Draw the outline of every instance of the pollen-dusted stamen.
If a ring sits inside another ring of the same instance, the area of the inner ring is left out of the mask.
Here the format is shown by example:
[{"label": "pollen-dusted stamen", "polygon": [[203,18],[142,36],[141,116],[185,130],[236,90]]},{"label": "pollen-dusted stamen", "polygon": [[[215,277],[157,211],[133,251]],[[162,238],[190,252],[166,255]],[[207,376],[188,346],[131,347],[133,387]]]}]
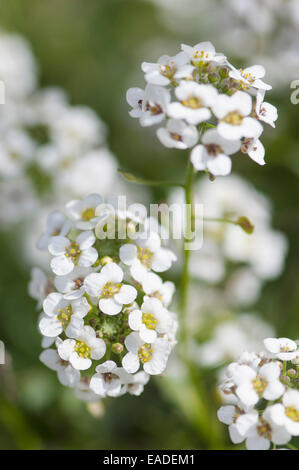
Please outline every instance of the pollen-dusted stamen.
[{"label": "pollen-dusted stamen", "polygon": [[175,64],[172,60],[171,65],[160,65],[160,71],[161,75],[162,75],[171,80],[173,77],[177,69]]},{"label": "pollen-dusted stamen", "polygon": [[102,298],[110,298],[114,296],[115,294],[119,293],[120,289],[121,289],[122,285],[121,283],[113,283],[111,280],[104,285],[101,295]]},{"label": "pollen-dusted stamen", "polygon": [[268,440],[271,440],[272,436],[272,429],[270,425],[265,419],[261,417],[257,426],[257,432],[259,436],[263,437]]},{"label": "pollen-dusted stamen", "polygon": [[296,422],[299,422],[299,411],[293,406],[289,407],[286,407],[285,412],[288,417],[292,420]]},{"label": "pollen-dusted stamen", "polygon": [[230,112],[221,120],[229,124],[234,126],[241,125],[243,121],[244,118],[240,113],[238,110]]},{"label": "pollen-dusted stamen", "polygon": [[242,139],[241,152],[247,154],[249,149],[252,144],[254,140],[254,138],[244,138]]},{"label": "pollen-dusted stamen", "polygon": [[236,423],[237,419],[243,414],[244,414],[244,411],[242,410],[237,406],[235,406],[235,413],[233,419],[233,423]]},{"label": "pollen-dusted stamen", "polygon": [[155,330],[156,328],[157,321],[153,314],[147,313],[142,313],[142,321],[148,329],[150,329]]},{"label": "pollen-dusted stamen", "polygon": [[153,258],[153,254],[148,248],[144,248],[138,247],[137,250],[137,257],[143,265],[150,269],[152,262]]},{"label": "pollen-dusted stamen", "polygon": [[77,262],[79,257],[81,253],[81,251],[78,244],[75,242],[71,242],[70,245],[65,247],[65,256],[72,259],[74,263]]},{"label": "pollen-dusted stamen", "polygon": [[206,144],[205,147],[207,151],[209,154],[210,155],[215,157],[221,153],[224,153],[222,147],[220,145],[212,143],[208,144]]},{"label": "pollen-dusted stamen", "polygon": [[88,221],[95,217],[95,209],[91,207],[89,208],[85,208],[87,209],[82,210],[81,215],[82,220],[87,221]]},{"label": "pollen-dusted stamen", "polygon": [[87,346],[87,345],[85,342],[76,340],[76,344],[74,350],[81,358],[85,358],[86,359],[91,357],[91,348]]},{"label": "pollen-dusted stamen", "polygon": [[159,104],[155,103],[152,105],[148,102],[147,101],[146,107],[146,111],[150,111],[152,115],[158,115],[162,113],[163,113],[162,107]]},{"label": "pollen-dusted stamen", "polygon": [[83,286],[84,282],[84,278],[79,278],[75,280],[75,290],[77,290],[81,288]]},{"label": "pollen-dusted stamen", "polygon": [[58,308],[58,313],[57,318],[61,323],[63,327],[67,327],[70,322],[71,318],[73,314],[72,306],[70,305],[64,308],[65,309]]},{"label": "pollen-dusted stamen", "polygon": [[268,384],[266,380],[263,376],[257,375],[255,379],[252,382],[254,390],[256,391],[259,396],[260,397],[261,397]]},{"label": "pollen-dusted stamen", "polygon": [[151,345],[149,343],[145,343],[144,345],[139,348],[138,353],[139,360],[143,363],[145,363],[151,360],[153,352],[153,349],[151,349]]},{"label": "pollen-dusted stamen", "polygon": [[171,138],[179,142],[183,142],[183,139],[181,135],[177,133],[171,132],[170,133]]},{"label": "pollen-dusted stamen", "polygon": [[192,109],[198,109],[203,107],[204,106],[202,101],[199,97],[190,95],[188,98],[180,102],[183,104],[183,105]]},{"label": "pollen-dusted stamen", "polygon": [[102,376],[105,383],[112,383],[113,380],[115,380],[119,379],[119,376],[113,373],[109,372],[105,373],[102,373]]}]

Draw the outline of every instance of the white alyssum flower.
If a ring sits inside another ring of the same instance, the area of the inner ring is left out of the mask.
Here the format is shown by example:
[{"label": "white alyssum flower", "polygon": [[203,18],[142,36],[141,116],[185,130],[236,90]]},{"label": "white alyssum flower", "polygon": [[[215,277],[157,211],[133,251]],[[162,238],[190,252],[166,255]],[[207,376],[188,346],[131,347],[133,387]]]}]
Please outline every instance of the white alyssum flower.
[{"label": "white alyssum flower", "polygon": [[264,102],[264,92],[259,92],[256,97],[256,101],[255,110],[256,115],[259,120],[264,122],[275,128],[275,122],[278,118],[278,112],[276,107],[271,104],[267,102]]},{"label": "white alyssum flower", "polygon": [[240,150],[241,146],[240,140],[227,140],[218,134],[217,130],[212,129],[205,132],[201,141],[201,144],[194,147],[191,153],[191,160],[196,170],[203,170],[207,169],[210,173],[216,176],[220,175],[224,176],[230,173],[232,164],[228,155],[238,152]]},{"label": "white alyssum flower", "polygon": [[269,411],[272,421],[278,426],[283,426],[290,435],[295,436],[299,436],[299,391],[292,389],[288,389],[285,393],[282,398],[282,403],[278,403],[271,406]]},{"label": "white alyssum flower", "polygon": [[44,313],[39,322],[39,329],[44,336],[51,337],[56,337],[64,331],[68,337],[72,337],[78,333],[83,328],[84,324],[83,318],[87,315],[90,307],[85,297],[73,300],[68,300],[64,299],[63,295],[57,292],[51,292],[46,298],[43,303],[43,309]]},{"label": "white alyssum flower", "polygon": [[152,343],[147,343],[142,340],[137,332],[132,332],[126,337],[125,344],[128,351],[126,355],[123,357],[122,364],[125,370],[129,373],[135,373],[139,368],[141,363],[145,372],[150,375],[157,375],[162,373],[165,369],[170,351],[170,345],[166,338],[158,338]]},{"label": "white alyssum flower", "polygon": [[102,198],[99,194],[90,194],[82,200],[73,200],[68,202],[66,206],[66,212],[69,218],[73,221],[76,228],[80,230],[90,230],[94,228],[99,219],[95,214],[96,208],[99,205],[104,202]]},{"label": "white alyssum flower", "polygon": [[198,132],[195,126],[186,124],[183,120],[177,119],[169,119],[167,122],[166,127],[160,128],[157,131],[157,135],[161,143],[166,147],[171,148],[186,149],[192,147],[197,143],[198,139]]},{"label": "white alyssum flower", "polygon": [[176,119],[185,119],[189,124],[196,125],[202,122],[210,119],[212,115],[210,108],[214,103],[217,97],[217,90],[211,85],[207,85],[199,84],[193,81],[181,81],[179,85],[175,89],[175,94],[179,102],[173,102],[168,105],[167,110],[169,117]]},{"label": "white alyssum flower", "polygon": [[140,122],[141,126],[145,127],[160,124],[165,118],[171,98],[170,92],[165,88],[160,86],[156,86],[148,84],[145,89],[144,98],[142,102],[142,113],[140,117]]},{"label": "white alyssum flower", "polygon": [[132,380],[128,383],[122,386],[121,393],[122,394],[128,393],[135,396],[140,396],[144,389],[144,387],[148,382],[150,378],[150,375],[146,374],[144,371],[140,371],[133,375],[130,375],[131,379]]},{"label": "white alyssum flower", "polygon": [[111,360],[109,360],[101,364],[96,367],[96,374],[93,375],[90,382],[90,388],[93,392],[102,397],[109,396],[115,397],[120,395],[121,389],[123,385],[128,384],[132,381],[132,376],[125,371],[122,367],[118,367],[116,363]]},{"label": "white alyssum flower", "polygon": [[179,52],[176,56],[171,57],[166,55],[162,56],[158,61],[158,63],[154,63],[142,62],[142,70],[145,74],[145,79],[149,84],[164,86],[169,84],[173,81],[184,78],[190,75],[193,70],[193,66],[189,62],[189,58],[187,54],[183,52]]},{"label": "white alyssum flower", "polygon": [[226,57],[221,53],[216,53],[215,48],[211,42],[207,41],[199,43],[192,47],[184,44],[181,45],[182,50],[188,55],[190,59],[193,64],[205,63],[209,62],[224,63],[226,62]]},{"label": "white alyssum flower", "polygon": [[89,268],[80,267],[76,266],[69,274],[58,276],[56,276],[54,280],[54,284],[58,292],[62,294],[65,299],[73,300],[82,297],[85,293],[85,286],[84,281],[87,275],[92,273],[94,271],[93,268]]},{"label": "white alyssum flower", "polygon": [[103,267],[100,273],[90,273],[85,279],[84,284],[87,293],[94,298],[99,299],[98,305],[102,312],[108,315],[116,315],[121,312],[123,306],[131,303],[137,298],[137,291],[133,286],[122,283],[124,275],[123,271],[116,263],[110,262]]},{"label": "white alyssum flower", "polygon": [[[156,232],[143,232],[134,237],[134,243],[128,243],[121,246],[119,253],[120,259],[125,265],[130,266],[130,272],[134,279],[143,284],[150,278],[149,282],[154,282],[155,287],[159,288],[160,282],[156,277],[147,278],[147,273],[150,269],[156,272],[163,272],[169,269],[176,258],[175,254],[170,250],[161,246],[161,240],[159,236]],[[151,284],[148,288],[151,289]]]},{"label": "white alyssum flower", "polygon": [[258,419],[258,412],[252,409],[246,412],[242,407],[242,405],[238,403],[237,405],[228,405],[220,407],[217,412],[217,416],[220,421],[230,427],[228,428],[230,437],[233,443],[236,444],[243,442],[245,438],[244,435],[250,426],[254,425]]},{"label": "white alyssum flower", "polygon": [[53,370],[57,372],[58,379],[62,385],[69,387],[73,387],[80,382],[80,372],[72,366],[69,362],[62,359],[57,352],[57,350],[51,349],[45,349],[40,355],[40,361],[48,367]]},{"label": "white alyssum flower", "polygon": [[75,266],[88,267],[92,266],[97,260],[98,256],[98,252],[93,246],[95,242],[95,234],[91,231],[84,231],[78,235],[75,241],[73,241],[63,236],[55,236],[51,238],[48,247],[49,252],[53,255],[51,262],[51,268],[56,275],[66,275],[73,271]]},{"label": "white alyssum flower", "polygon": [[268,338],[264,339],[264,344],[266,348],[274,357],[283,361],[289,361],[294,359],[299,356],[298,346],[295,341],[291,340],[292,339],[281,337],[283,338]]},{"label": "white alyssum flower", "polygon": [[257,138],[243,138],[242,140],[241,151],[246,154],[254,161],[260,165],[265,165],[265,149],[263,145],[259,139]]},{"label": "white alyssum flower", "polygon": [[143,109],[143,104],[145,93],[146,92],[142,89],[137,87],[133,87],[129,89],[128,88],[126,95],[126,99],[128,103],[131,107],[132,108],[129,112],[129,115],[133,118],[139,118],[142,116],[143,112],[142,107]]},{"label": "white alyssum flower", "polygon": [[72,226],[72,222],[68,219],[63,212],[59,211],[53,211],[48,215],[46,223],[46,229],[39,239],[37,243],[37,248],[40,250],[48,250],[48,248],[50,241],[53,236],[60,236],[65,237],[68,233]]},{"label": "white alyssum flower", "polygon": [[229,72],[229,76],[235,80],[242,83],[241,84],[244,89],[256,88],[259,90],[270,90],[273,88],[261,80],[265,75],[265,68],[260,65],[255,65],[250,67],[243,69],[238,70],[234,68]]},{"label": "white alyssum flower", "polygon": [[236,370],[233,379],[236,385],[236,394],[242,403],[246,406],[253,406],[262,398],[269,400],[277,400],[284,392],[285,388],[279,379],[281,373],[281,369],[279,365],[273,362],[267,363],[261,366],[258,371],[246,365],[240,365]]},{"label": "white alyssum flower", "polygon": [[130,328],[134,331],[138,331],[141,339],[146,343],[152,343],[156,340],[158,335],[163,335],[170,331],[172,322],[169,312],[164,308],[162,303],[157,298],[146,298],[141,306],[140,310],[134,310],[129,314],[128,321]]},{"label": "white alyssum flower", "polygon": [[70,362],[73,367],[78,370],[86,370],[90,368],[92,364],[92,360],[98,360],[102,358],[106,351],[106,345],[102,338],[96,338],[96,332],[92,327],[85,325],[76,335],[74,339],[67,339],[58,345],[58,355],[64,360]]},{"label": "white alyssum flower", "polygon": [[217,127],[218,133],[224,138],[232,140],[236,140],[243,137],[256,138],[262,133],[262,125],[255,119],[250,116],[252,109],[252,97],[246,93],[238,90],[233,96],[228,96],[223,94],[219,95],[213,106],[213,112],[219,120]]}]

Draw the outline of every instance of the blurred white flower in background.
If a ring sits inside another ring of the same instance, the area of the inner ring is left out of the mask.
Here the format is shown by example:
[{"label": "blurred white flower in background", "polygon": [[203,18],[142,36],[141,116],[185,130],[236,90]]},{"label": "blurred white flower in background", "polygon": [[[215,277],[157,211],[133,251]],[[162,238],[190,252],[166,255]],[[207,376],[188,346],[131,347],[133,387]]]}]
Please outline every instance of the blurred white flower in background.
[{"label": "blurred white flower in background", "polygon": [[[249,183],[238,176],[233,175],[222,178],[218,178],[212,183],[206,178],[201,179],[195,189],[195,202],[203,205],[203,216],[217,221],[204,221],[204,230],[203,245],[200,250],[191,252],[190,270],[194,279],[216,284],[225,282],[225,287],[230,304],[237,304],[248,305],[256,301],[263,283],[276,278],[280,275],[283,269],[288,246],[286,237],[280,232],[271,227],[271,216],[272,208],[269,200]],[[252,234],[245,233],[240,227],[229,223],[217,222],[218,219],[235,221],[245,215],[255,227]],[[183,202],[181,190],[174,190],[170,196],[170,204]],[[178,213],[174,215],[177,224],[183,225]],[[235,267],[231,273],[231,264]]]}]

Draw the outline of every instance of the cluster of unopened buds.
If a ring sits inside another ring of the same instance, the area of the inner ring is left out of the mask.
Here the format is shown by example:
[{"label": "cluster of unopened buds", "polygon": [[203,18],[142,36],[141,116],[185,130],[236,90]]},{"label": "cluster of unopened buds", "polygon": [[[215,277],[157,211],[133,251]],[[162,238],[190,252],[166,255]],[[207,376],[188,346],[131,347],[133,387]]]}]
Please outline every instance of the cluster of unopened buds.
[{"label": "cluster of unopened buds", "polygon": [[155,63],[142,62],[142,67],[147,84],[144,90],[139,88],[130,88],[127,92],[127,100],[132,108],[129,115],[139,119],[141,126],[164,125],[157,130],[157,136],[161,143],[169,148],[185,149],[192,148],[191,160],[196,170],[208,172],[212,176],[230,174],[232,165],[230,155],[241,151],[260,165],[264,165],[265,150],[259,139],[263,131],[262,121],[274,127],[278,112],[274,106],[264,101],[266,91],[272,88],[262,80],[265,74],[264,66],[256,65],[240,70],[231,65],[223,54],[215,52],[214,46],[209,42],[202,42],[193,47],[182,44],[182,51],[173,57],[163,56]]},{"label": "cluster of unopened buds", "polygon": [[162,244],[157,228],[159,224],[137,211],[119,207],[118,199],[105,203],[98,194],[92,194],[81,200],[72,200],[66,206],[64,212],[57,211],[50,214],[46,230],[39,240],[38,247],[49,252],[52,277],[48,278],[37,272],[31,283],[30,289],[39,299],[43,309],[39,319],[39,329],[43,336],[43,344],[45,348],[40,357],[43,363],[57,372],[58,378],[63,385],[75,388],[76,395],[87,401],[93,401],[108,396],[116,397],[128,392],[138,396],[151,375],[159,375],[164,371],[170,352],[174,345],[177,326],[176,315],[168,310],[174,291],[173,282],[163,282],[158,273],[168,270],[177,257]]},{"label": "cluster of unopened buds", "polygon": [[297,343],[287,338],[266,338],[264,344],[267,352],[259,354],[244,352],[237,362],[231,363],[226,370],[226,378],[221,387],[222,392],[235,403],[224,406],[218,410],[218,417],[220,421],[228,425],[230,437],[234,444],[239,444],[245,440],[247,449],[252,450],[266,450],[280,446],[293,447],[289,442],[293,436],[299,436],[299,352]]}]

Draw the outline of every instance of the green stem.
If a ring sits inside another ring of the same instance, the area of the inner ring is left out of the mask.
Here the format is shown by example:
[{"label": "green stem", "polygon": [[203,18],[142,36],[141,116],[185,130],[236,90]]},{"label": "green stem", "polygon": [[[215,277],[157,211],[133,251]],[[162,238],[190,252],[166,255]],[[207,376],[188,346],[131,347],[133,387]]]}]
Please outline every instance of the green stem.
[{"label": "green stem", "polygon": [[181,315],[181,325],[180,323],[181,331],[181,344],[184,349],[187,338],[187,318],[188,300],[188,296],[190,276],[189,272],[190,250],[185,250],[184,246],[185,242],[188,242],[187,236],[191,233],[193,226],[194,217],[193,194],[193,189],[194,169],[191,161],[189,159],[186,176],[185,191],[185,201],[187,213],[185,232],[186,230],[185,238],[183,244],[183,258],[184,260],[182,277],[181,284],[180,311]]},{"label": "green stem", "polygon": [[289,443],[285,445],[287,446],[285,447],[287,447],[293,450],[298,450],[295,446]]}]

